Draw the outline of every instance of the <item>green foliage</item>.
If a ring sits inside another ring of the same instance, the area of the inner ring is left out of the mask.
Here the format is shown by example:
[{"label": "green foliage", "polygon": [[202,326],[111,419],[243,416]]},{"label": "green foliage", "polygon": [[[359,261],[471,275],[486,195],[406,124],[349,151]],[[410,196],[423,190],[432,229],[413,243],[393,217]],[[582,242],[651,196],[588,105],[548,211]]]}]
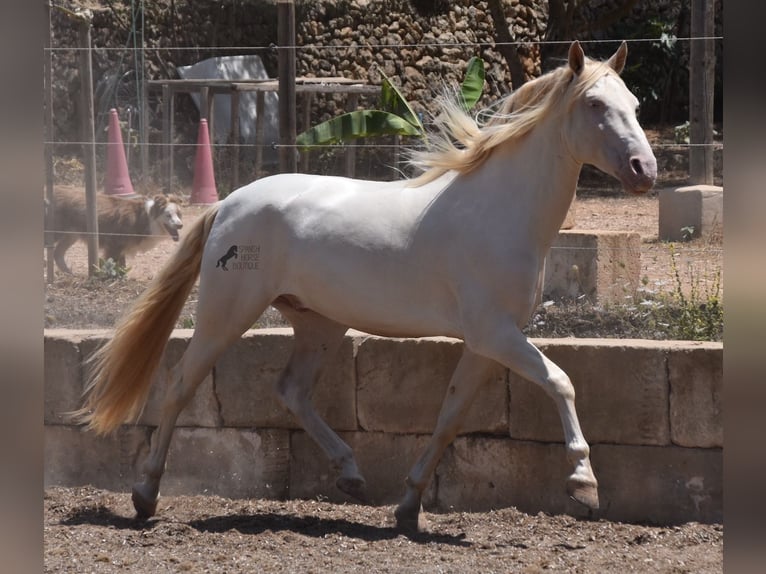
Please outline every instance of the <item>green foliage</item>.
[{"label": "green foliage", "polygon": [[357,110],[331,119],[310,128],[297,136],[296,142],[299,146],[308,147],[319,145],[328,145],[341,143],[350,139],[388,135],[420,136],[422,131],[403,118],[392,113],[378,110]]},{"label": "green foliage", "polygon": [[484,61],[477,57],[472,57],[468,62],[465,76],[461,86],[461,94],[463,105],[466,110],[472,109],[482,96],[485,80]]},{"label": "green foliage", "polygon": [[94,265],[94,276],[99,279],[105,280],[114,279],[123,279],[127,274],[130,268],[120,265],[111,258],[105,259],[99,258],[98,263]]},{"label": "green foliage", "polygon": [[688,68],[684,65],[682,48],[674,34],[674,23],[662,21],[658,19],[650,19],[643,22],[638,26],[616,25],[611,32],[616,38],[637,39],[653,38],[657,39],[647,42],[631,42],[627,65],[622,75],[623,79],[641,102],[642,117],[656,120],[674,115],[671,99],[674,94],[682,94],[688,92]]},{"label": "green foliage", "polygon": [[[336,117],[309,128],[297,136],[296,143],[305,149],[315,146],[336,144],[359,138],[376,137],[386,135],[396,135],[412,137],[425,137],[425,130],[417,115],[390,79],[381,71],[384,78],[381,87],[380,110],[356,110]],[[465,77],[461,85],[460,98],[466,110],[472,109],[481,97],[485,80],[484,63],[479,57],[472,57],[468,63]]]}]

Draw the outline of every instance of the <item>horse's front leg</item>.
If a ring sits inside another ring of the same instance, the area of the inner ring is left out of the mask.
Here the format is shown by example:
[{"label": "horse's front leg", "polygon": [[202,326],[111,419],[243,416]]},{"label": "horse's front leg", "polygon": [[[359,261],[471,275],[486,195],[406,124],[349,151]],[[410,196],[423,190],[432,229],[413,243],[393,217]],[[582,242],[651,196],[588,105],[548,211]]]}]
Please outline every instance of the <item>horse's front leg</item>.
[{"label": "horse's front leg", "polygon": [[491,376],[499,367],[497,362],[473,353],[466,347],[449,384],[430,443],[411,470],[406,480],[406,491],[403,499],[395,511],[397,527],[409,531],[421,530],[426,526],[420,515],[422,495],[445,449],[455,438],[465,417],[481,386],[489,380]]},{"label": "horse's front leg", "polygon": [[592,509],[598,509],[599,505],[597,483],[589,458],[589,447],[581,430],[575,408],[575,390],[569,378],[564,371],[548,358],[530,342],[512,320],[506,323],[495,325],[496,329],[485,329],[481,336],[474,334],[466,339],[466,343],[475,351],[493,358],[524,378],[540,385],[554,401],[561,419],[565,437],[565,446],[568,460],[574,466],[573,471],[567,480],[567,492],[575,500]]}]

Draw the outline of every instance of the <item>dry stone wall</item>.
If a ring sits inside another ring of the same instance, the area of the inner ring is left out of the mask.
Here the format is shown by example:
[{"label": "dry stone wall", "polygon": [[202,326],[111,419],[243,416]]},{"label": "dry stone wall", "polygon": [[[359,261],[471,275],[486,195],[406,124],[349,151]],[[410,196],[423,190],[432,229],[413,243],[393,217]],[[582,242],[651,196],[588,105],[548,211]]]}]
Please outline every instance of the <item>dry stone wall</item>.
[{"label": "dry stone wall", "polygon": [[[718,343],[625,340],[565,339],[534,342],[570,375],[576,389],[578,412],[600,486],[601,518],[667,524],[689,521],[720,522],[722,518],[723,411],[722,345]],[[348,500],[334,486],[335,475],[323,454],[271,391],[293,347],[290,329],[250,331],[221,358],[178,421],[161,490],[168,495],[210,493],[235,498],[262,497],[279,499],[324,497],[339,502]],[[462,351],[462,342],[447,338],[383,339],[352,331],[314,390],[315,408],[353,449],[368,483],[368,495],[373,504],[395,504],[403,494],[404,478],[429,440],[452,371]],[[511,506],[533,513],[540,511],[584,516],[584,510],[566,497],[563,482],[569,471],[559,418],[552,401],[541,389],[499,367],[471,409],[462,431],[446,452],[423,501],[428,510],[474,511]],[[178,360],[189,342],[191,331],[174,331],[148,404],[136,425],[123,426],[113,435],[102,439],[69,424],[61,414],[79,407],[83,384],[83,360],[110,335],[105,331],[58,331],[45,332],[45,485],[91,485],[118,491],[129,491],[159,420],[159,406],[170,367]]]}]

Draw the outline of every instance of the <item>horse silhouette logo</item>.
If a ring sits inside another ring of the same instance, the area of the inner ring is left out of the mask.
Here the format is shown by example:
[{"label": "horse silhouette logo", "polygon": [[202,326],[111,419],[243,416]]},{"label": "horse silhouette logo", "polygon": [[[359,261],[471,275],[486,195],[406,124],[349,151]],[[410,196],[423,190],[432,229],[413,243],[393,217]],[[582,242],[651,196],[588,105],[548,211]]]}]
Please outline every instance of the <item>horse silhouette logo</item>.
[{"label": "horse silhouette logo", "polygon": [[223,270],[228,271],[226,264],[229,259],[238,257],[238,249],[237,245],[232,245],[228,250],[225,255],[218,259],[216,266],[216,268],[221,267]]}]

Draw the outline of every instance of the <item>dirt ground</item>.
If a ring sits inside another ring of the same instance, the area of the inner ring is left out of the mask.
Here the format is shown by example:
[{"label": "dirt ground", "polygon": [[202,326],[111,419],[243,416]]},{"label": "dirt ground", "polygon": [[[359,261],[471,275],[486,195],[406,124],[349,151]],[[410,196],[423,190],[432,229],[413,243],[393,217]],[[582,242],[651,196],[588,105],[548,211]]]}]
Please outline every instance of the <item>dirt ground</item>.
[{"label": "dirt ground", "polygon": [[721,573],[723,561],[723,526],[692,523],[670,527],[636,525],[602,521],[580,521],[568,516],[528,515],[511,508],[482,513],[427,513],[429,531],[407,536],[392,528],[393,506],[373,507],[348,504],[340,505],[314,500],[275,501],[265,500],[233,500],[212,496],[182,496],[162,498],[157,516],[145,523],[135,522],[129,494],[85,488],[49,488],[45,494],[44,552],[46,572],[150,572],[231,573],[235,572],[346,573],[489,573],[498,572],[541,573],[545,571],[590,574],[614,572]]}]

